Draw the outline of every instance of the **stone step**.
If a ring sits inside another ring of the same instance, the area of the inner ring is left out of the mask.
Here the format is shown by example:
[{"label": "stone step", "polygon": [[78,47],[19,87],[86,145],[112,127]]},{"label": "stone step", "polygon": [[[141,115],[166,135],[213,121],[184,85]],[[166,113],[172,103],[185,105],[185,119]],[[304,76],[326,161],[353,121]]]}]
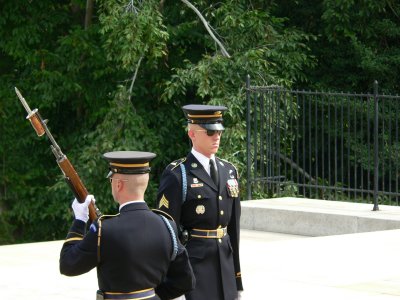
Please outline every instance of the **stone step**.
[{"label": "stone step", "polygon": [[242,201],[242,207],[241,228],[246,229],[289,234],[309,236],[324,236],[353,233],[370,232],[375,231],[395,229],[400,229],[400,207],[396,206],[380,205],[378,211],[373,211],[373,204],[357,203],[285,197],[286,198],[279,198]]}]

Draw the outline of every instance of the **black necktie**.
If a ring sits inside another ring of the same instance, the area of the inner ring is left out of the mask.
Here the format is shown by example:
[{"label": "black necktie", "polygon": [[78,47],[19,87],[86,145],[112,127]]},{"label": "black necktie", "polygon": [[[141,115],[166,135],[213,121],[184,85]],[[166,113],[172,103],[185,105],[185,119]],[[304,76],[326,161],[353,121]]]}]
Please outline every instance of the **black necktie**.
[{"label": "black necktie", "polygon": [[215,162],[214,160],[210,159],[210,175],[215,184],[218,186],[218,172],[216,167]]}]

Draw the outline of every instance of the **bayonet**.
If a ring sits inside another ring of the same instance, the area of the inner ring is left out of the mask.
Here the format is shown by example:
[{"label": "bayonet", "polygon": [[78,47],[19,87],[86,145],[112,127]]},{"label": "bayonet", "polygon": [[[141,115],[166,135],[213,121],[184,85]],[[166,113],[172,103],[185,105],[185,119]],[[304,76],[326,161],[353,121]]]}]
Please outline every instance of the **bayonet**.
[{"label": "bayonet", "polygon": [[32,114],[32,112],[28,104],[18,89],[15,86],[15,91],[17,95],[25,109],[27,111],[28,115]]},{"label": "bayonet", "polygon": [[[38,109],[31,110],[28,104],[18,89],[15,86],[15,91],[17,95],[28,114],[27,118],[30,122],[35,130],[38,136],[42,136],[46,133],[52,144],[50,147],[52,151],[56,158],[58,164],[64,175],[66,181],[73,192],[77,200],[82,204],[85,200],[88,192],[67,156],[62,153],[61,149],[56,142],[50,131],[47,126],[47,120],[43,120],[38,111]],[[91,221],[95,220],[102,215],[100,211],[93,201],[89,206],[89,217]]]}]

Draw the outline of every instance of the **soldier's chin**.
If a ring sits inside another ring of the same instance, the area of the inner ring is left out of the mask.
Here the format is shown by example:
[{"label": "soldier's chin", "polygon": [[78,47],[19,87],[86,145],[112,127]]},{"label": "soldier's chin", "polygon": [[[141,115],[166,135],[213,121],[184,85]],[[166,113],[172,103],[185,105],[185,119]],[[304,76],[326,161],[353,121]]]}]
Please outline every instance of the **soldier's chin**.
[{"label": "soldier's chin", "polygon": [[215,154],[216,154],[219,148],[219,146],[213,146],[211,149],[212,153]]}]

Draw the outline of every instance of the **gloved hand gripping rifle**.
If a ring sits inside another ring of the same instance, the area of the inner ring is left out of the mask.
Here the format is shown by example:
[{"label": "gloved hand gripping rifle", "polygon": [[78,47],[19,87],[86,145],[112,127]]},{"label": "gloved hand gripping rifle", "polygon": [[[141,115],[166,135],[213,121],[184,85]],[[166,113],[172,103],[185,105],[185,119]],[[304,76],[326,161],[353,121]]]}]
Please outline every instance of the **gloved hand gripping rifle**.
[{"label": "gloved hand gripping rifle", "polygon": [[[31,110],[29,106],[17,88],[15,86],[15,91],[17,95],[28,114],[27,118],[29,120],[36,132],[39,137],[44,135],[46,133],[52,145],[50,145],[52,151],[56,158],[58,164],[63,173],[64,177],[70,188],[73,192],[77,200],[81,203],[85,202],[86,196],[89,194],[87,190],[73,166],[65,154],[63,154],[60,148],[53,137],[48,128],[46,124],[48,120],[43,120],[38,111],[38,109]],[[100,211],[93,201],[89,206],[89,218],[91,222],[96,219],[102,215]]]}]

